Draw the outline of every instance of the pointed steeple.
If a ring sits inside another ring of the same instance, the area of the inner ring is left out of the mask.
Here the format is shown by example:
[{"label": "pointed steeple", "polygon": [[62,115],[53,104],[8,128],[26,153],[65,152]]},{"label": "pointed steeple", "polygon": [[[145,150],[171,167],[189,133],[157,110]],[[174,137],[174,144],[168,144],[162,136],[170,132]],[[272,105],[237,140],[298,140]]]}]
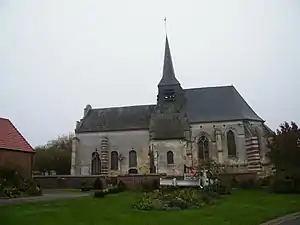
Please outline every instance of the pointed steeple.
[{"label": "pointed steeple", "polygon": [[162,78],[159,83],[158,86],[179,85],[180,85],[179,81],[176,79],[172,61],[172,59],[169,45],[168,38],[166,35],[165,50],[164,61],[163,70],[163,74]]}]

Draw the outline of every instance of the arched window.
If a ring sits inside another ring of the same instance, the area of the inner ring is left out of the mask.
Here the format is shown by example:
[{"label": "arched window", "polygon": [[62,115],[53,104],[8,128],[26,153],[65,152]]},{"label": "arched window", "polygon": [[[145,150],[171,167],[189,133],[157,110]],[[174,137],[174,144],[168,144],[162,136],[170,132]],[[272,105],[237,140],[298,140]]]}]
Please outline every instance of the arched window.
[{"label": "arched window", "polygon": [[118,170],[118,152],[114,151],[112,151],[111,154],[111,170]]},{"label": "arched window", "polygon": [[132,150],[129,152],[129,168],[133,167],[137,167],[137,156],[136,151]]},{"label": "arched window", "polygon": [[168,151],[167,154],[167,164],[169,165],[170,164],[174,164],[174,155],[172,151]]},{"label": "arched window", "polygon": [[198,158],[201,160],[205,160],[209,159],[209,142],[207,138],[204,135],[199,138],[198,147]]},{"label": "arched window", "polygon": [[94,175],[100,175],[101,173],[101,162],[99,154],[97,151],[96,149],[96,151],[92,153],[91,170],[91,174]]},{"label": "arched window", "polygon": [[235,137],[233,131],[229,130],[227,133],[227,144],[228,152],[228,156],[236,156],[236,148]]}]

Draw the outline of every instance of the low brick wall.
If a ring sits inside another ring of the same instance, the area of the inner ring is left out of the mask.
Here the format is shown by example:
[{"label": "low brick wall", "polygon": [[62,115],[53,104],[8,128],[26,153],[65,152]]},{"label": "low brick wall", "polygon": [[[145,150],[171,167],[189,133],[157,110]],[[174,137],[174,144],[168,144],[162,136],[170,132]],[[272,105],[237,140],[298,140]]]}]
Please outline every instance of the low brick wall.
[{"label": "low brick wall", "polygon": [[230,173],[222,174],[220,175],[220,179],[226,183],[232,185],[234,180],[238,183],[245,181],[252,180],[258,180],[258,174],[254,172],[249,172],[245,173]]},{"label": "low brick wall", "polygon": [[127,188],[132,190],[139,189],[143,182],[154,182],[155,179],[159,183],[160,176],[159,174],[147,175],[143,175],[131,174],[133,175],[113,176],[100,176],[96,175],[84,176],[77,176],[67,175],[59,176],[61,175],[39,176],[34,176],[33,179],[40,185],[42,189],[74,189],[81,188],[83,183],[86,182],[87,186],[93,186],[94,183],[97,177],[99,177],[105,188],[108,183],[117,183],[120,181],[124,182]]},{"label": "low brick wall", "polygon": [[55,175],[43,176],[37,175],[39,176],[33,176],[33,179],[40,185],[42,189],[74,189],[81,188],[83,183],[86,182],[87,187],[88,186],[93,186],[94,183],[97,177],[99,177],[105,186],[106,184],[106,180],[104,176],[81,176],[61,175]]},{"label": "low brick wall", "polygon": [[124,183],[128,189],[135,190],[137,190],[141,188],[142,187],[142,183],[155,182],[155,181],[159,183],[159,182],[161,175],[157,174],[153,174],[149,175],[128,175],[118,176],[117,178],[119,183],[119,181],[125,182]]},{"label": "low brick wall", "polygon": [[[159,182],[160,177],[171,178],[172,180],[173,176],[164,176],[160,174],[140,175],[136,174],[128,175],[112,176],[102,176],[96,175],[84,176],[60,175],[38,176],[33,176],[34,180],[44,189],[77,189],[81,188],[83,183],[85,182],[87,186],[93,186],[94,183],[97,177],[99,177],[105,187],[110,183],[116,184],[121,181],[125,184],[127,188],[132,190],[136,190],[141,188],[143,182],[155,182],[153,181]],[[221,177],[222,180],[231,185],[233,179],[239,182],[246,180],[253,180],[253,179],[257,180],[258,178],[257,173],[232,173],[228,174],[222,174]],[[184,178],[181,176],[174,176],[178,179],[182,180]]]}]

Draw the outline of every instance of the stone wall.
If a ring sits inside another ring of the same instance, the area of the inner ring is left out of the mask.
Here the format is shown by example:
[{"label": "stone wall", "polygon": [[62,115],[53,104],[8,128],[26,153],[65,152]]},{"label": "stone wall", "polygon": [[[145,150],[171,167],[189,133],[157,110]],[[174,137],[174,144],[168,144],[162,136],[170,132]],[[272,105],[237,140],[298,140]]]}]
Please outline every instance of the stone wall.
[{"label": "stone wall", "polygon": [[[187,142],[183,140],[163,140],[159,141],[149,140],[149,134],[148,130],[138,130],[111,132],[89,133],[81,133],[76,135],[76,141],[73,147],[72,162],[76,162],[74,166],[72,163],[72,175],[82,175],[86,176],[91,174],[91,156],[97,147],[100,154],[104,151],[100,141],[106,137],[108,141],[107,152],[107,159],[101,159],[101,166],[106,163],[109,171],[102,169],[102,175],[115,176],[128,173],[129,167],[129,152],[134,149],[137,154],[137,168],[138,173],[144,175],[149,173],[149,156],[148,158],[149,147],[156,154],[158,151],[158,156],[155,161],[159,173],[166,173],[173,176],[183,174],[184,164],[188,166],[197,166],[198,162],[198,144],[199,138],[203,135],[209,140],[209,157],[221,164],[226,165],[230,165],[229,172],[233,173],[240,172],[244,173],[248,171],[248,157],[246,147],[246,137],[244,123],[241,121],[232,121],[228,122],[202,123],[191,125],[191,140]],[[267,151],[266,143],[261,122],[251,122],[250,125],[252,133],[257,134],[260,142],[259,149],[262,165],[268,161],[265,156]],[[234,133],[236,148],[236,156],[228,156],[227,139],[227,133],[230,129]],[[118,162],[118,170],[111,170],[111,151],[115,151],[124,156],[123,160]],[[171,150],[174,154],[174,165],[167,165],[167,152]]]},{"label": "stone wall", "polygon": [[[143,175],[133,174],[135,175],[110,176],[73,176],[69,175],[61,176],[56,175],[46,176],[33,176],[34,180],[40,185],[42,189],[78,189],[82,187],[83,182],[86,182],[88,186],[93,186],[95,180],[98,177],[100,178],[105,188],[110,180],[114,179],[118,182],[122,181],[126,186],[129,190],[137,190],[141,189],[143,182],[155,182],[153,181],[159,182],[161,176],[163,177],[171,179],[175,177],[180,180],[184,178],[181,176],[164,176],[159,174],[155,174]],[[233,173],[229,174],[222,174],[220,179],[229,184],[231,183],[233,178],[238,182],[244,181],[245,180],[249,180],[258,179],[257,173]]]},{"label": "stone wall", "polygon": [[86,182],[87,186],[93,186],[94,182],[98,176],[101,180],[105,188],[108,182],[107,181],[113,178],[117,178],[117,183],[120,181],[124,182],[127,188],[132,190],[136,189],[140,189],[142,182],[154,181],[155,179],[158,183],[161,175],[155,174],[147,175],[143,175],[133,174],[135,175],[113,176],[114,177],[93,175],[87,176],[75,176],[67,175],[61,176],[57,175],[43,176],[33,176],[34,180],[40,185],[42,189],[77,189],[81,188],[83,183]]},{"label": "stone wall", "polygon": [[48,176],[34,176],[33,179],[40,185],[42,189],[77,189],[81,188],[83,183],[86,182],[87,186],[93,186],[94,183],[97,177],[99,177],[103,183],[105,185],[106,185],[105,178],[104,176],[77,176],[65,175],[61,176],[57,175],[50,175]]},{"label": "stone wall", "polygon": [[[240,121],[233,121],[229,122],[207,123],[192,124],[191,129],[192,127],[192,139],[195,141],[192,145],[192,149],[193,161],[196,162],[198,153],[198,140],[201,135],[206,136],[209,141],[210,154],[210,158],[220,163],[231,164],[244,164],[247,160],[245,148],[245,136],[243,123]],[[234,133],[237,153],[237,158],[232,158],[228,157],[227,140],[227,133],[230,129]],[[219,133],[219,141],[216,140],[216,134]]]},{"label": "stone wall", "polygon": [[[109,170],[108,175],[113,175],[124,174],[128,173],[129,151],[134,150],[137,154],[137,169],[141,174],[148,172],[144,167],[149,165],[148,157],[149,143],[149,135],[148,130],[134,130],[132,131],[104,132],[94,133],[81,133],[76,135],[78,142],[76,146],[76,157],[73,175],[90,175],[90,171],[91,165],[92,153],[95,151],[96,147],[100,153],[102,149],[101,144],[101,140],[107,137],[108,143],[108,168]],[[110,153],[115,150],[120,155],[124,156],[124,158],[119,164],[118,170],[112,171],[109,169],[111,168]]]},{"label": "stone wall", "polygon": [[247,173],[231,173],[221,174],[220,179],[226,184],[231,185],[233,180],[234,178],[238,184],[244,181],[253,180],[258,180],[259,177],[258,177],[257,173],[249,172],[245,172]]},{"label": "stone wall", "polygon": [[[176,140],[167,140],[155,141],[151,141],[150,145],[153,152],[155,156],[155,164],[158,173],[163,173],[176,176],[177,175],[182,175],[184,171],[184,165],[187,164],[187,158],[186,151],[187,147],[186,144],[187,142],[183,140],[178,140],[174,139]],[[173,159],[174,163],[172,164],[168,164],[167,161],[167,152],[169,151],[173,152]]]}]

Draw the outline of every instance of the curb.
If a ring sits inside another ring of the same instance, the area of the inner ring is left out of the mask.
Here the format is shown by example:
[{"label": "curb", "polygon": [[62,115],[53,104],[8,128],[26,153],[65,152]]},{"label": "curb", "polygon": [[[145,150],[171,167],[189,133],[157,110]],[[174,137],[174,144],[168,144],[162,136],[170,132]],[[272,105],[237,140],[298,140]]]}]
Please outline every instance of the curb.
[{"label": "curb", "polygon": [[288,222],[299,217],[300,217],[300,212],[296,212],[296,213],[289,214],[275,219],[265,222],[259,225],[280,225],[285,222]]}]

